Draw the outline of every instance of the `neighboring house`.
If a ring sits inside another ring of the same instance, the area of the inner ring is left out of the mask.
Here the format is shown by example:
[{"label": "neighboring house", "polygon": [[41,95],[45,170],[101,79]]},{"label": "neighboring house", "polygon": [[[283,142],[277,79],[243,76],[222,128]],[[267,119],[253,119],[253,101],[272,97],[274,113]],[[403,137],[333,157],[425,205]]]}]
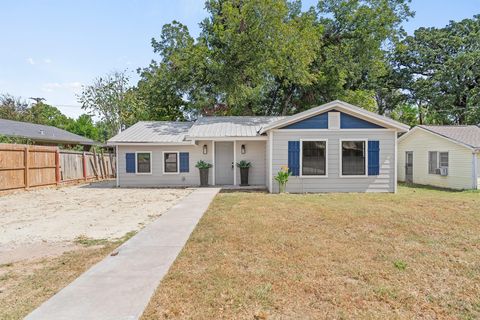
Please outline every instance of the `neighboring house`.
[{"label": "neighboring house", "polygon": [[98,144],[95,141],[52,126],[42,125],[24,122],[2,119],[0,119],[0,136],[5,136],[10,137],[27,139],[36,144],[49,145],[82,145],[88,150],[90,146]]},{"label": "neighboring house", "polygon": [[110,139],[108,144],[117,146],[118,168],[117,185],[123,187],[193,186],[199,185],[199,171],[194,166],[200,159],[212,163],[209,180],[211,185],[240,185],[240,171],[234,164],[242,160],[251,161],[249,184],[267,187],[270,192],[278,192],[278,184],[273,177],[286,165],[292,173],[287,186],[287,192],[396,192],[396,145],[398,133],[408,131],[408,126],[358,107],[339,101],[335,101],[288,117],[202,117],[194,122],[140,122]]},{"label": "neighboring house", "polygon": [[432,126],[422,125],[414,128],[406,134],[399,138],[398,145],[398,163],[399,181],[455,189],[478,189],[479,183],[480,161],[479,157],[480,147],[480,128],[474,125],[456,126]]}]

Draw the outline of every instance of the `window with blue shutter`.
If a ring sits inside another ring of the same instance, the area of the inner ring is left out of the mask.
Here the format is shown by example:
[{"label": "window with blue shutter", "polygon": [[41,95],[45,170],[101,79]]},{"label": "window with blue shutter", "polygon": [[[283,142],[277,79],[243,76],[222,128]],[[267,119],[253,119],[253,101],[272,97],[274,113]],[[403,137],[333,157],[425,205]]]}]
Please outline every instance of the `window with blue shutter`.
[{"label": "window with blue shutter", "polygon": [[187,152],[181,152],[179,153],[180,163],[180,172],[189,172],[189,153]]},{"label": "window with blue shutter", "polygon": [[126,153],[126,173],[135,173],[135,153]]},{"label": "window with blue shutter", "polygon": [[379,175],[379,168],[380,164],[379,153],[379,141],[368,141],[368,175],[371,176]]},{"label": "window with blue shutter", "polygon": [[294,176],[299,176],[300,166],[300,141],[288,141],[288,167],[293,177]]}]

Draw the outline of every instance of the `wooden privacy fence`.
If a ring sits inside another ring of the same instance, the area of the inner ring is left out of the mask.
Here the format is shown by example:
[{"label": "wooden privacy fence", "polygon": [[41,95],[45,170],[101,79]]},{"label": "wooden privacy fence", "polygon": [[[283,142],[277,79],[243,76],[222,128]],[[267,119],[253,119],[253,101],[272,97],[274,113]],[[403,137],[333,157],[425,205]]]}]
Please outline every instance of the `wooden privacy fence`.
[{"label": "wooden privacy fence", "polygon": [[80,152],[64,150],[54,147],[10,144],[0,144],[0,191],[14,189],[53,185],[70,182],[97,180],[111,178],[115,177],[116,167],[115,155],[92,152]]}]

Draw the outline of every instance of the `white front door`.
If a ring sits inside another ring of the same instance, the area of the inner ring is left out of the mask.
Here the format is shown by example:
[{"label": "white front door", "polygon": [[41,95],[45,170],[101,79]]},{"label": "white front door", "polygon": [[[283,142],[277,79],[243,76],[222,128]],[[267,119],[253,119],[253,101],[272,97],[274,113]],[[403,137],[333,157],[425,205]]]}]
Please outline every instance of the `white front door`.
[{"label": "white front door", "polygon": [[234,142],[215,142],[215,185],[234,185],[234,154],[233,156],[234,148]]}]

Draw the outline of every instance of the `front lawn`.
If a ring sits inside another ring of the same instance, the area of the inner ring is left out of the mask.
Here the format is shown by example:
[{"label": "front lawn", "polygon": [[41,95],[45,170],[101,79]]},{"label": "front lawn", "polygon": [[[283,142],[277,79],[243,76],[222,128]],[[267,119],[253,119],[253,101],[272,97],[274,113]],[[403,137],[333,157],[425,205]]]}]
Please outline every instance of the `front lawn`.
[{"label": "front lawn", "polygon": [[192,235],[186,246],[157,290],[143,316],[144,319],[172,318],[211,319],[274,319],[365,318],[370,319],[449,318],[480,319],[480,194],[475,192],[452,192],[422,188],[399,187],[399,194],[274,195],[258,193],[226,193],[218,195]]}]

